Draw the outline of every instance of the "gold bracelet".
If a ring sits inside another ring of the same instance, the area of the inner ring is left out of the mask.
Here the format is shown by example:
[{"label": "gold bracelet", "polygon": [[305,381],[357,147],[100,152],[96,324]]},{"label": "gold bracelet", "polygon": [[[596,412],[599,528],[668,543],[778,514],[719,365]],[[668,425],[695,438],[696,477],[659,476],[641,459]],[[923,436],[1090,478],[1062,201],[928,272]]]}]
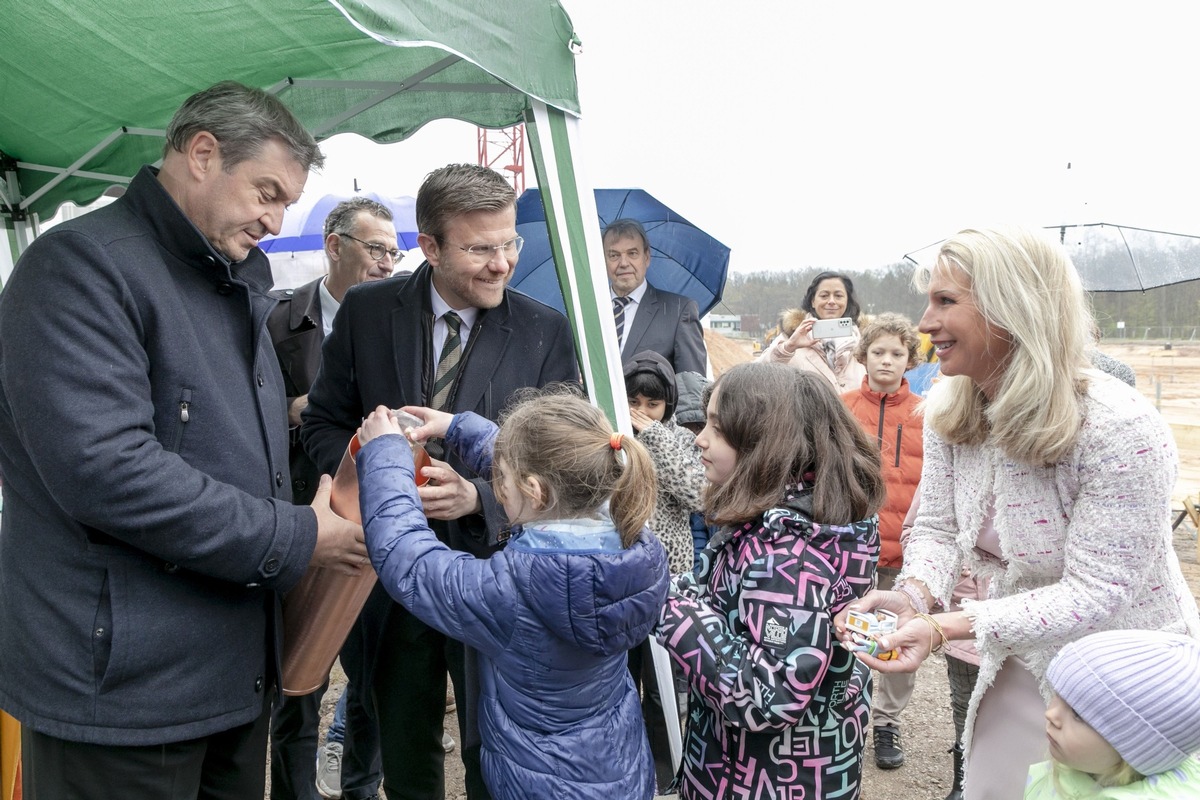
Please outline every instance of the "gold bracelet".
[{"label": "gold bracelet", "polygon": [[[919,613],[915,616],[925,621],[931,626],[930,641],[930,650],[931,654],[937,654],[941,653],[949,641],[942,627],[935,618],[935,617],[927,613]],[[941,642],[935,647],[933,641],[935,631]]]}]

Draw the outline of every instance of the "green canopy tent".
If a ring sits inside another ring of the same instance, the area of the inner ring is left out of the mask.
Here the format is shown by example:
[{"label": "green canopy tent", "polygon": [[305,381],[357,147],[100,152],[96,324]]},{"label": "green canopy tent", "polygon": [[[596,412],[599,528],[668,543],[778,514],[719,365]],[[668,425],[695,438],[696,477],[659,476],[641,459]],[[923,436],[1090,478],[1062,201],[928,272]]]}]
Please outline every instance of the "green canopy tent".
[{"label": "green canopy tent", "polygon": [[[384,144],[402,140],[433,119],[454,118],[487,128],[526,123],[537,180],[544,198],[552,248],[589,395],[626,432],[631,431],[605,271],[589,257],[601,252],[593,192],[578,172],[579,109],[573,59],[580,46],[568,16],[556,0],[237,0],[192,0],[183,7],[160,0],[51,0],[6,16],[0,31],[0,209],[7,241],[0,243],[0,280],[36,232],[36,220],[49,218],[62,202],[90,203],[110,186],[126,184],[142,164],[160,161],[165,125],[185,97],[222,79],[234,79],[275,92],[319,139],[350,131]],[[664,700],[674,700],[669,681],[664,686]]]},{"label": "green canopy tent", "polygon": [[617,420],[625,408],[618,358],[603,321],[611,318],[602,268],[593,275],[589,254],[601,249],[581,220],[594,217],[591,187],[581,186],[573,156],[578,144],[579,108],[573,61],[578,44],[569,18],[556,0],[495,0],[489,3],[437,0],[195,0],[184,10],[159,0],[51,0],[21,14],[9,14],[0,30],[0,198],[7,239],[0,258],[10,265],[34,233],[36,220],[50,217],[62,202],[90,203],[111,185],[125,185],[142,164],[160,160],[165,125],[184,97],[221,79],[231,78],[276,92],[319,139],[350,131],[382,143],[400,141],[434,118],[456,118],[487,128],[526,122],[538,183],[553,201],[551,232],[565,293],[575,299],[568,309],[591,396]]}]

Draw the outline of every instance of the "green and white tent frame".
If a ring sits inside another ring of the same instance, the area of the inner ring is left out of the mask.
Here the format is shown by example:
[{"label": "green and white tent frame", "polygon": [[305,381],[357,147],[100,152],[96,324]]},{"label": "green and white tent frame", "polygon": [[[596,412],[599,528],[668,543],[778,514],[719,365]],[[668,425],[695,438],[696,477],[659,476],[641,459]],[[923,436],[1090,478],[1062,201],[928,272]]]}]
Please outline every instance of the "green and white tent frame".
[{"label": "green and white tent frame", "polygon": [[[4,235],[0,242],[0,280],[4,280],[36,232],[37,219],[48,219],[63,202],[91,203],[110,186],[127,184],[142,164],[160,161],[165,125],[186,96],[221,80],[232,79],[276,93],[319,139],[350,131],[383,144],[403,140],[433,119],[453,118],[491,129],[526,123],[537,181],[545,202],[550,238],[589,397],[626,433],[631,430],[604,266],[591,256],[602,252],[593,192],[579,164],[580,116],[574,59],[581,46],[568,16],[556,0],[193,0],[181,6],[161,0],[48,0],[7,16],[0,32],[0,201]],[[669,678],[662,684],[664,705],[675,703]],[[655,661],[665,668],[665,653],[657,652]],[[678,763],[679,740],[672,745]]]}]

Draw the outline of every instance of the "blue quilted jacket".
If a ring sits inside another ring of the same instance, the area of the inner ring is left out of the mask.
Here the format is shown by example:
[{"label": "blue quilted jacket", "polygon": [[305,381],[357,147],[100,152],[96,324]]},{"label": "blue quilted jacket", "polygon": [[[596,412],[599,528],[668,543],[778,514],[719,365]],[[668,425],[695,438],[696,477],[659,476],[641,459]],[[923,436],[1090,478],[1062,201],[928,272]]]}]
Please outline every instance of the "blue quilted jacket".
[{"label": "blue quilted jacket", "polygon": [[[478,650],[481,676],[479,715],[484,778],[496,800],[511,798],[647,799],[653,797],[654,773],[637,695],[626,665],[627,651],[649,636],[665,598],[668,580],[665,550],[645,529],[632,547],[623,549],[609,519],[541,522],[515,531],[506,549],[485,561],[447,548],[430,532],[417,497],[410,448],[400,436],[383,436],[368,443],[358,454],[361,510],[370,557],[388,593],[426,623]],[[479,475],[490,478],[494,424],[468,412],[456,415],[446,442]]]}]

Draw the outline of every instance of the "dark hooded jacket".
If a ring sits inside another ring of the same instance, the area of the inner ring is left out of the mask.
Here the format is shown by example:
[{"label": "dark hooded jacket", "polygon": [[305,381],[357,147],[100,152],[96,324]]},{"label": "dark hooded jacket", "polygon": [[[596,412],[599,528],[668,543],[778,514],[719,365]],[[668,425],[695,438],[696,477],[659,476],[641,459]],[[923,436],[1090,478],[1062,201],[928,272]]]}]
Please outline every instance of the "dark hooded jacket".
[{"label": "dark hooded jacket", "polygon": [[[383,436],[362,447],[358,460],[364,528],[372,561],[387,592],[427,624],[479,650],[481,761],[485,780],[494,798],[577,798],[649,800],[654,794],[654,773],[637,694],[626,665],[627,651],[648,637],[664,601],[668,581],[664,549],[645,529],[633,545],[624,549],[609,519],[546,521],[515,530],[506,548],[486,561],[447,549],[430,531],[415,490],[411,450],[400,436]],[[446,443],[474,472],[489,478],[496,425],[473,413],[455,415]]]}]

